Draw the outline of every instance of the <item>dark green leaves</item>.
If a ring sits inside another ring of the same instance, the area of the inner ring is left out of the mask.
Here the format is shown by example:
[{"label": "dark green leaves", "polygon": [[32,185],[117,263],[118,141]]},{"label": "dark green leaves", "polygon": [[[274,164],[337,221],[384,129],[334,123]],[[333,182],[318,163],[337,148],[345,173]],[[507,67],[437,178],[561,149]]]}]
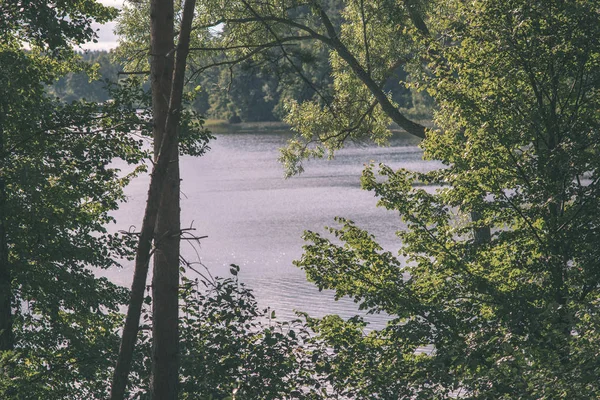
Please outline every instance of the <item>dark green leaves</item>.
[{"label": "dark green leaves", "polygon": [[[397,211],[407,228],[399,230],[401,260],[383,252],[369,235],[343,219],[341,228],[331,230],[335,241],[307,232],[309,243],[299,264],[320,287],[335,290],[338,296],[350,295],[369,311],[386,310],[393,319],[385,329],[364,336],[354,324],[330,317],[314,323],[313,327],[337,351],[330,367],[339,384],[360,399],[375,393],[382,398],[453,398],[485,399],[594,398],[600,394],[598,383],[590,381],[590,375],[600,373],[586,353],[597,353],[598,321],[593,310],[598,302],[597,248],[599,219],[597,155],[600,100],[599,93],[599,2],[495,1],[467,2],[432,2],[428,24],[435,37],[418,39],[427,49],[428,64],[420,79],[440,105],[435,117],[436,129],[429,132],[422,146],[427,157],[444,162],[445,168],[423,174],[380,166],[378,173],[371,166],[364,171],[362,185],[379,196],[381,206]],[[488,227],[492,230],[489,240],[476,240],[475,232]],[[379,369],[385,379],[370,372]],[[386,389],[399,385],[393,394]],[[369,354],[378,354],[369,364]]]},{"label": "dark green leaves", "polygon": [[96,40],[96,34],[91,25],[92,20],[103,23],[115,18],[118,11],[114,8],[104,6],[95,0],[83,0],[79,1],[61,0],[52,1],[38,0],[5,0],[0,5],[0,37],[21,41],[54,53],[58,54],[62,51],[70,52],[72,46]]}]

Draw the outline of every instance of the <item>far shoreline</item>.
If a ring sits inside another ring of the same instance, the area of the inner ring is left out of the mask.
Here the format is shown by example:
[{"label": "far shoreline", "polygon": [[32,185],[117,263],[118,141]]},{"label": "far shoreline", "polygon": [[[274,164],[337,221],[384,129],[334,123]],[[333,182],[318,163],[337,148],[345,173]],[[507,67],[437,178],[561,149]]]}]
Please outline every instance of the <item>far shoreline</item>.
[{"label": "far shoreline", "polygon": [[[284,134],[289,135],[293,134],[291,126],[285,122],[277,121],[265,121],[249,122],[231,123],[226,120],[220,119],[206,119],[203,126],[214,134],[241,134],[250,133],[273,134]],[[422,140],[409,134],[394,123],[389,128],[392,133],[392,137],[403,137],[411,144],[418,145]],[[416,122],[420,123],[433,130],[435,124],[430,120],[417,120]]]}]

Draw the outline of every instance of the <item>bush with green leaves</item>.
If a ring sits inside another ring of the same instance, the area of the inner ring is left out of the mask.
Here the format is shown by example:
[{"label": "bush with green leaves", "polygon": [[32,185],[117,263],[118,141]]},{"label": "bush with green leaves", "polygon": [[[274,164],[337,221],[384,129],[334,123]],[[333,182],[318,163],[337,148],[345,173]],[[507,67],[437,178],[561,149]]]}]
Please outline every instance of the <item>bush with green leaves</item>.
[{"label": "bush with green leaves", "polygon": [[[118,342],[119,306],[127,301],[127,291],[94,274],[94,270],[118,267],[118,259],[131,256],[130,238],[108,232],[107,225],[115,220],[110,214],[125,198],[123,188],[143,167],[136,167],[147,155],[140,140],[127,133],[145,129],[149,122],[148,115],[137,111],[131,99],[139,100],[141,94],[134,85],[113,92],[113,102],[101,104],[79,102],[66,105],[45,95],[45,83],[54,77],[60,62],[33,50],[27,53],[5,45],[0,53],[0,63],[3,67],[0,132],[2,147],[0,163],[2,187],[1,215],[2,233],[2,296],[9,300],[2,303],[3,338],[2,349],[15,351],[4,358],[14,360],[5,366],[0,392],[5,398],[78,397],[85,398],[96,390],[110,363],[110,355]],[[131,174],[123,174],[110,163],[117,159],[133,165]]]},{"label": "bush with green leaves", "polygon": [[[301,319],[290,321],[278,321],[273,310],[260,308],[251,290],[238,280],[239,267],[232,265],[230,277],[223,278],[206,275],[196,279],[183,278],[181,291],[180,348],[180,377],[179,396],[183,399],[289,399],[330,399],[325,377],[320,371],[329,356],[329,352]],[[136,393],[135,398],[146,399],[149,392],[147,371],[149,371],[151,348],[151,317],[148,306],[142,319],[146,322],[137,346],[140,352],[136,364],[137,371],[131,385]]]}]

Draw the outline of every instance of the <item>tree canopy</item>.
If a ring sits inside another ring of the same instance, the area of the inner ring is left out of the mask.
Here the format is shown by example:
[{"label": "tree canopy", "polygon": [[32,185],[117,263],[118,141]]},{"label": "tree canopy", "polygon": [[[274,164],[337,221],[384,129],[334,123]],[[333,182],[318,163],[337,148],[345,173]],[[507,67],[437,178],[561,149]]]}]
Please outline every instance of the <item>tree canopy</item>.
[{"label": "tree canopy", "polygon": [[[339,330],[359,331],[360,325],[327,319],[316,323],[316,329],[341,349],[334,367],[336,384],[360,399],[377,392],[381,398],[548,398],[596,398],[599,394],[597,353],[599,283],[596,252],[598,216],[597,154],[599,119],[598,6],[597,2],[487,1],[465,3],[456,1],[432,7],[428,25],[433,37],[419,36],[416,43],[430,50],[420,78],[437,102],[436,129],[429,131],[422,145],[426,157],[442,161],[446,168],[424,173],[371,166],[363,173],[363,186],[378,195],[382,206],[398,212],[409,228],[398,233],[402,242],[401,259],[381,250],[370,235],[346,220],[331,232],[345,244],[339,245],[315,233],[307,233],[309,244],[299,264],[321,288],[332,288],[340,295],[351,295],[370,312],[386,312],[395,317],[386,329],[348,341],[338,334]],[[482,243],[474,239],[472,231],[482,225],[493,228],[490,240]],[[465,213],[476,209],[482,218],[471,221]]]}]

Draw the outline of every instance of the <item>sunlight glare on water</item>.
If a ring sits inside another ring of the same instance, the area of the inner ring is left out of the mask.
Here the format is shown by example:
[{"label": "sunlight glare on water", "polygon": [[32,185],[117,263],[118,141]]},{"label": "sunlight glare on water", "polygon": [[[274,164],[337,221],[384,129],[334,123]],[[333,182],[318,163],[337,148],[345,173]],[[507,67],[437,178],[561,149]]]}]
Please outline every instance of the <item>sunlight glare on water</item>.
[{"label": "sunlight glare on water", "polygon": [[[291,264],[302,255],[303,230],[324,232],[324,226],[335,226],[334,217],[338,216],[348,218],[374,235],[385,249],[396,253],[400,245],[395,233],[403,225],[395,213],[376,207],[377,200],[372,193],[360,189],[360,176],[365,164],[383,162],[394,168],[408,168],[422,171],[439,165],[423,161],[421,151],[411,142],[401,138],[391,139],[391,147],[355,146],[340,151],[333,160],[315,160],[305,164],[305,173],[286,180],[277,158],[289,135],[269,133],[245,133],[241,134],[220,134],[211,144],[212,150],[202,158],[182,157],[181,162],[182,192],[182,227],[188,227],[193,223],[197,236],[207,235],[199,250],[200,261],[216,276],[226,276],[232,263],[241,266],[240,279],[254,291],[260,306],[273,308],[281,318],[292,318],[294,310],[304,311],[313,316],[336,314],[347,317],[357,314],[357,305],[350,299],[334,300],[331,292],[320,293],[313,284],[306,281],[304,273]],[[117,229],[127,229],[131,226],[140,226],[147,192],[148,178],[140,177],[127,188],[128,200],[114,215],[118,220]],[[114,272],[110,278],[121,284],[130,285],[133,265],[127,263],[122,270]],[[189,261],[198,261],[198,256],[189,243],[183,242],[182,253]],[[386,316],[368,316],[375,327],[384,325]]]}]

